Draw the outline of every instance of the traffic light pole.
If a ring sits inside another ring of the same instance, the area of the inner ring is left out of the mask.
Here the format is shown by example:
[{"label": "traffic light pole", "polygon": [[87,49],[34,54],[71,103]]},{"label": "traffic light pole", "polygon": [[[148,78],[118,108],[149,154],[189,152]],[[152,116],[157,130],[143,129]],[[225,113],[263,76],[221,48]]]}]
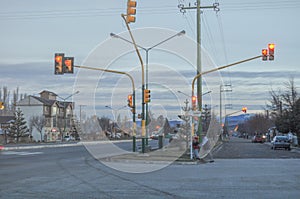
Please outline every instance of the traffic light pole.
[{"label": "traffic light pole", "polygon": [[141,65],[142,73],[142,115],[141,113],[142,121],[141,120],[142,128],[142,153],[145,153],[146,135],[146,130],[145,113],[145,109],[144,94],[145,86],[144,69],[144,64],[141,56],[136,43],[135,41],[129,25],[125,17],[127,15],[121,14],[121,16],[124,20],[127,28],[129,32],[131,39],[137,54]]},{"label": "traffic light pole", "polygon": [[75,66],[73,67],[79,68],[93,70],[97,70],[107,72],[119,74],[126,75],[130,79],[132,84],[133,102],[133,109],[134,111],[132,112],[133,118],[132,117],[133,121],[133,152],[137,151],[136,150],[136,127],[135,112],[136,108],[135,99],[135,86],[133,77],[128,73],[120,71],[111,70],[107,69],[97,68],[86,66]]},{"label": "traffic light pole", "polygon": [[[172,39],[177,36],[181,36],[181,35],[185,34],[185,31],[183,30],[163,40],[150,47],[147,48],[140,45],[136,44],[136,46],[145,51],[146,66],[145,67],[145,89],[147,90],[149,89],[148,85],[149,87],[148,81],[149,83],[148,72],[149,58],[149,54],[150,50],[151,50],[164,43]],[[145,106],[145,120],[146,124],[145,125],[147,126],[149,122],[149,112],[148,103],[146,103]],[[118,38],[122,40],[131,44],[135,44],[133,42],[118,35],[113,33],[110,33],[110,36],[113,37]],[[146,128],[146,145],[148,145],[148,133]]]},{"label": "traffic light pole", "polygon": [[[203,75],[214,72],[220,70],[236,65],[246,62],[254,60],[262,57],[264,55],[260,55],[258,56],[257,56],[247,59],[240,61],[227,65],[215,68],[211,70],[210,70],[200,73],[193,78],[192,85],[192,95],[191,95],[193,98],[194,94],[194,85],[196,80]],[[202,110],[200,109],[199,109],[200,111]],[[194,132],[191,133],[194,134]],[[199,127],[199,124],[198,125]]]},{"label": "traffic light pole", "polygon": [[235,62],[231,64],[215,68],[211,70],[210,70],[200,73],[193,78],[192,85],[192,96],[194,96],[194,85],[196,80],[203,75],[214,72],[220,70],[236,65],[246,62],[254,60],[262,57],[262,55],[258,55],[260,56],[257,56],[247,59],[241,61]]},{"label": "traffic light pole", "polygon": [[243,111],[244,107],[243,106],[242,110],[236,111],[229,114],[226,114],[225,117],[224,128],[225,126],[227,133],[228,131],[228,118],[227,120],[228,116],[238,113],[242,111],[245,112]]}]

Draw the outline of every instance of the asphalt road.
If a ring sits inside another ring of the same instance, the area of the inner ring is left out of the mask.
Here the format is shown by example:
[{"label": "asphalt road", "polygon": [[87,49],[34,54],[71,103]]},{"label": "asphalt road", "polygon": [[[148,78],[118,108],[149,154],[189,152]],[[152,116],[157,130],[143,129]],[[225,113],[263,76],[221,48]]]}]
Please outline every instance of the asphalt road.
[{"label": "asphalt road", "polygon": [[[54,148],[46,148],[23,150],[3,151],[0,155],[0,199],[43,198],[48,199],[55,198],[168,198],[290,198],[298,198],[300,193],[300,171],[300,160],[293,158],[275,158],[251,158],[241,156],[243,148],[255,154],[258,146],[260,152],[266,152],[290,154],[298,154],[290,151],[272,151],[267,144],[255,144],[233,139],[229,142],[224,144],[215,155],[216,159],[215,163],[199,164],[174,164],[157,171],[139,174],[125,173],[107,167],[90,155],[84,146],[74,146]],[[221,158],[221,151],[232,154],[236,151],[240,151],[230,158]],[[135,167],[136,163],[123,162],[118,164],[130,164]],[[144,163],[150,167],[154,164]]]},{"label": "asphalt road", "polygon": [[231,137],[229,141],[228,142],[224,142],[220,149],[217,150],[214,154],[214,158],[218,159],[230,159],[235,158],[233,159],[257,158],[274,159],[295,158],[300,158],[300,150],[293,149],[290,151],[282,149],[272,150],[271,147],[270,143],[252,143],[250,139],[245,139],[241,138]]}]

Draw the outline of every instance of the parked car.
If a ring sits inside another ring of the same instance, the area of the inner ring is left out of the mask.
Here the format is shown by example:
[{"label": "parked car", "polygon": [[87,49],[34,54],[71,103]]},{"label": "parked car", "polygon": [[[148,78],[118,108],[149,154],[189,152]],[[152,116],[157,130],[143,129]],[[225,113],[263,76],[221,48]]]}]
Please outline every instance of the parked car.
[{"label": "parked car", "polygon": [[69,141],[74,141],[75,139],[71,136],[68,135],[64,136],[63,140],[68,142]]},{"label": "parked car", "polygon": [[272,144],[271,149],[277,150],[275,149],[279,148],[284,148],[286,150],[291,150],[291,146],[287,136],[275,136],[272,141],[271,144]]},{"label": "parked car", "polygon": [[257,135],[252,138],[252,143],[261,143],[265,142],[265,138],[264,137],[260,135]]},{"label": "parked car", "polygon": [[150,138],[154,140],[158,140],[159,136],[163,134],[159,134],[159,132],[157,131],[155,131],[151,133]]}]

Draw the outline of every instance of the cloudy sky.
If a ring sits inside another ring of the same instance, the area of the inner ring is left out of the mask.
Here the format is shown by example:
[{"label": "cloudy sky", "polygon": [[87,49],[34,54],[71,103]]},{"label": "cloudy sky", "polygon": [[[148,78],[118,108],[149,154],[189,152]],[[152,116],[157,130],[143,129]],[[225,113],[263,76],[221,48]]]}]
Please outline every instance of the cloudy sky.
[{"label": "cloudy sky", "polygon": [[[79,89],[80,93],[73,97],[79,111],[79,105],[84,105],[85,111],[93,114],[110,116],[113,112],[104,106],[111,106],[115,111],[130,115],[128,108],[123,108],[127,103],[127,95],[132,92],[132,86],[128,78],[119,75],[75,69],[75,74],[54,75],[53,57],[55,52],[63,52],[68,56],[74,56],[77,65],[86,65],[128,72],[134,77],[137,96],[137,103],[140,107],[141,69],[139,61],[131,45],[119,39],[110,37],[110,33],[119,34],[126,39],[130,39],[121,16],[126,10],[126,0],[77,0],[71,1],[51,0],[0,0],[1,4],[0,11],[0,66],[1,70],[0,87],[7,86],[11,91],[18,87],[20,92],[32,95],[36,95],[43,90],[50,90],[65,98]],[[210,6],[216,2],[220,4],[220,11],[216,13],[213,9],[204,9],[201,18],[203,71],[259,55],[262,49],[267,47],[268,43],[276,43],[275,61],[263,61],[259,59],[232,67],[219,72],[208,75],[203,78],[203,92],[212,91],[210,95],[204,96],[204,103],[213,106],[218,114],[220,100],[219,93],[221,84],[231,84],[232,92],[226,93],[226,100],[222,104],[232,104],[231,108],[228,113],[238,110],[243,106],[247,106],[251,112],[260,112],[268,101],[270,89],[283,88],[283,83],[293,76],[297,87],[300,82],[300,75],[298,61],[296,55],[296,47],[300,45],[299,37],[300,33],[299,24],[296,20],[300,17],[300,2],[296,0],[259,0],[233,0],[219,1],[201,0],[201,6]],[[149,51],[149,87],[152,93],[152,100],[149,106],[155,115],[163,114],[174,119],[180,112],[183,101],[188,97],[177,92],[179,90],[191,96],[191,83],[195,73],[196,10],[188,10],[184,15],[178,8],[178,4],[193,5],[195,1],[179,0],[163,0],[142,1],[138,0],[136,23],[130,24],[138,44],[146,48],[150,47],[185,29],[186,35],[178,36]],[[145,51],[140,52],[145,63]]]}]

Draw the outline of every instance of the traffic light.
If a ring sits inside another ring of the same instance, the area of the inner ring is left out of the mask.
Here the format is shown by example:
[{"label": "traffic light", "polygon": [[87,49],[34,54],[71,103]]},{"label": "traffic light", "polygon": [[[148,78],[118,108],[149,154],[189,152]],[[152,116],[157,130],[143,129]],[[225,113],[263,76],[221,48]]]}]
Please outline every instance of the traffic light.
[{"label": "traffic light", "polygon": [[262,49],[262,59],[263,61],[267,61],[268,57],[268,50],[266,49]]},{"label": "traffic light", "polygon": [[144,92],[144,103],[148,103],[152,100],[150,100],[151,95],[150,94],[150,90],[149,89],[145,89]]},{"label": "traffic light", "polygon": [[0,110],[3,110],[4,108],[4,104],[1,100],[0,102]]},{"label": "traffic light", "polygon": [[134,0],[128,0],[127,5],[127,12],[126,19],[127,23],[135,22],[135,18],[136,19],[134,15],[136,14],[136,8],[137,2]]},{"label": "traffic light", "polygon": [[133,106],[133,97],[131,93],[129,96],[128,94],[128,101],[127,99],[128,103],[128,106],[132,108]]},{"label": "traffic light", "polygon": [[242,110],[245,114],[247,111],[247,107],[243,107]]},{"label": "traffic light", "polygon": [[196,110],[196,106],[197,98],[196,96],[192,96],[192,110]]},{"label": "traffic light", "polygon": [[129,96],[128,94],[128,98],[127,102],[128,100],[128,105],[131,109],[131,111],[134,115],[135,113],[135,108],[133,102],[133,96],[131,93]]},{"label": "traffic light", "polygon": [[64,73],[74,73],[74,57],[64,57],[63,62],[63,69]]},{"label": "traffic light", "polygon": [[55,75],[60,74],[64,74],[63,64],[64,54],[62,53],[55,53],[55,69],[54,73]]},{"label": "traffic light", "polygon": [[269,58],[270,61],[274,60],[274,54],[275,44],[271,43],[272,44],[268,44]]}]

